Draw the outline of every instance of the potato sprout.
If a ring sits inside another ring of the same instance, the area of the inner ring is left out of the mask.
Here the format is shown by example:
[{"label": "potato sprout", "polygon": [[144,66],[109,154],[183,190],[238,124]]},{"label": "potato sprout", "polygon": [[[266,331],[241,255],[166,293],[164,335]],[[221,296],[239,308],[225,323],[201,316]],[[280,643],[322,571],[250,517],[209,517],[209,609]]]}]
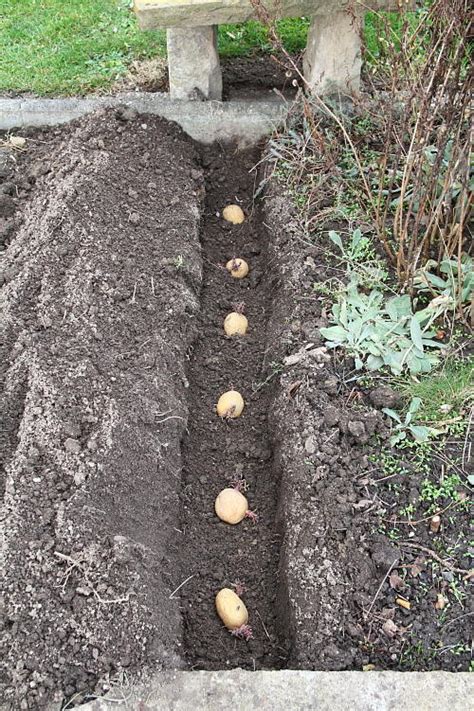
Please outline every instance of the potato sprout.
[{"label": "potato sprout", "polygon": [[239,279],[246,277],[249,271],[249,267],[246,261],[240,258],[233,258],[227,262],[226,267],[232,277]]},{"label": "potato sprout", "polygon": [[240,393],[234,390],[230,390],[219,397],[216,409],[219,416],[223,418],[236,418],[241,415],[244,407],[244,401]]},{"label": "potato sprout", "polygon": [[224,219],[229,222],[233,224],[240,224],[244,222],[245,216],[243,211],[239,205],[232,204],[225,207],[222,214]]}]

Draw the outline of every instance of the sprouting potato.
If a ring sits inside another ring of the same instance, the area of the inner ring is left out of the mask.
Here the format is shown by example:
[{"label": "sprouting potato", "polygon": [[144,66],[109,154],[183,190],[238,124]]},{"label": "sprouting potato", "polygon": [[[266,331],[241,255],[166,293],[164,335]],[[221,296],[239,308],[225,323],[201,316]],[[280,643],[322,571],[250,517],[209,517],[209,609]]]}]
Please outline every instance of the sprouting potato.
[{"label": "sprouting potato", "polygon": [[244,407],[244,401],[241,394],[233,389],[220,396],[216,408],[218,415],[223,418],[236,418],[241,415]]},{"label": "sprouting potato", "polygon": [[223,588],[218,593],[215,600],[216,608],[218,614],[224,624],[228,629],[233,630],[238,628],[247,623],[249,618],[247,609],[244,603],[241,599],[234,591],[229,588]]},{"label": "sprouting potato", "polygon": [[257,517],[255,513],[249,510],[247,498],[236,488],[225,488],[220,492],[215,501],[215,511],[218,517],[223,521],[232,525],[238,524],[246,517],[251,519],[256,523]]},{"label": "sprouting potato", "polygon": [[233,278],[241,279],[247,276],[249,271],[249,267],[248,263],[244,260],[237,257],[227,261],[226,268],[229,272]]},{"label": "sprouting potato", "polygon": [[240,224],[244,222],[245,216],[243,211],[240,206],[234,204],[230,204],[224,208],[223,213],[223,218],[227,221],[233,224]]},{"label": "sprouting potato", "polygon": [[224,330],[227,336],[245,335],[248,327],[248,320],[245,315],[237,312],[230,312],[226,317],[224,321]]}]

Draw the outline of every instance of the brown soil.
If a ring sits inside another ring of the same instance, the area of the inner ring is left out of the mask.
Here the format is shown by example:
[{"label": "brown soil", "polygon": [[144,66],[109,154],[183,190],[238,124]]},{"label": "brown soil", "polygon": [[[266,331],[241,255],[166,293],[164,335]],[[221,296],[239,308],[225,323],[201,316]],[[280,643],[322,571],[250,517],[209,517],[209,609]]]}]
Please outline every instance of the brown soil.
[{"label": "brown soil", "polygon": [[83,120],[67,128],[33,136],[27,153],[12,156],[19,162],[11,182],[29,187],[30,203],[24,206],[22,188],[13,197],[15,223],[2,269],[3,375],[7,432],[2,447],[6,476],[6,633],[7,697],[15,708],[39,709],[53,696],[102,691],[118,669],[174,668],[181,663],[182,626],[178,600],[169,597],[181,578],[175,527],[179,514],[180,439],[187,419],[185,357],[193,338],[201,273],[199,226],[202,174],[196,167],[196,150],[179,129],[159,119],[107,112]]},{"label": "brown soil", "polygon": [[[0,236],[5,250],[0,275],[2,305],[4,425],[0,446],[5,472],[6,570],[5,697],[11,709],[42,709],[52,698],[77,703],[113,685],[125,673],[132,676],[159,668],[261,668],[360,669],[369,663],[379,668],[464,670],[468,663],[468,599],[457,603],[451,582],[465,595],[465,580],[452,567],[468,568],[467,541],[459,538],[468,514],[460,507],[435,540],[424,522],[393,542],[381,524],[419,494],[423,471],[400,474],[398,491],[382,480],[381,446],[387,447],[388,423],[379,409],[389,403],[352,384],[353,362],[327,356],[318,330],[327,320],[312,283],[326,279],[328,268],[323,245],[306,243],[290,199],[273,187],[263,203],[253,199],[259,178],[252,168],[261,157],[258,149],[238,153],[232,146],[195,147],[174,125],[126,110],[101,112],[60,129],[30,134],[27,152],[0,151]],[[215,592],[240,581],[255,637],[247,643],[230,635],[214,613]],[[245,478],[250,505],[260,520],[227,527],[214,516],[214,498],[230,481]],[[241,418],[222,422],[213,411],[219,394],[233,386],[242,392],[247,405]],[[236,302],[245,302],[250,328],[245,339],[226,339],[222,321]],[[252,269],[247,280],[233,280],[221,266],[232,256],[246,257]],[[248,219],[235,227],[222,221],[221,211],[228,202],[240,202]],[[434,608],[434,595],[443,590],[451,602],[442,615]],[[406,611],[394,602],[400,592],[412,602]],[[441,565],[428,554],[436,548]],[[424,545],[428,553],[404,544]],[[440,476],[433,465],[428,476]]]},{"label": "brown soil", "polygon": [[224,100],[238,99],[242,100],[249,99],[275,96],[275,92],[281,93],[288,98],[296,96],[296,89],[292,84],[294,76],[288,73],[286,67],[273,56],[264,54],[250,57],[232,58],[222,60],[223,84],[223,96]]},{"label": "brown soil", "polygon": [[[233,100],[250,100],[260,98],[270,98],[278,93],[289,99],[295,96],[297,90],[292,83],[295,75],[289,74],[283,63],[272,56],[267,54],[257,54],[249,57],[243,57],[221,58],[221,63],[223,82],[223,97],[224,101]],[[169,91],[168,75],[166,61],[161,59],[133,61],[127,74],[116,82],[111,89],[112,93],[137,90],[151,92],[165,92]],[[98,93],[110,93],[110,90],[102,90]]]},{"label": "brown soil", "polygon": [[[272,400],[269,423],[276,464],[281,474],[278,515],[283,535],[280,553],[278,611],[290,648],[288,667],[334,670],[359,669],[369,664],[378,669],[467,671],[470,663],[470,633],[469,572],[472,552],[468,536],[470,521],[468,502],[459,503],[442,517],[442,528],[436,535],[430,531],[426,503],[420,497],[425,479],[436,487],[449,474],[461,474],[461,483],[469,471],[465,434],[450,440],[446,449],[420,461],[412,460],[410,450],[398,452],[389,447],[389,421],[380,408],[392,406],[397,395],[389,388],[368,390],[354,380],[354,361],[325,353],[319,329],[327,324],[323,301],[313,287],[334,275],[324,235],[336,226],[319,224],[314,244],[300,237],[303,233],[297,209],[291,206],[291,200],[275,186],[266,201],[265,222],[272,227],[268,262],[274,265],[276,299],[269,324],[267,358],[280,363],[290,356]],[[392,456],[392,470],[386,473],[381,454]],[[437,502],[438,508],[453,507],[453,500],[441,497]],[[434,608],[440,592],[447,599],[444,610]],[[457,487],[461,496],[468,496],[469,486],[462,483]],[[406,610],[396,600],[402,596],[411,604]],[[413,506],[410,517],[402,511],[409,505]]]},{"label": "brown soil", "polygon": [[[268,302],[265,275],[267,268],[267,236],[259,206],[253,203],[256,174],[250,171],[260,157],[259,149],[238,153],[228,148],[203,150],[202,160],[206,173],[206,200],[202,228],[202,244],[204,265],[198,338],[195,344],[189,372],[190,421],[183,448],[184,468],[182,521],[183,579],[194,576],[183,588],[182,599],[187,655],[192,668],[210,669],[236,667],[252,669],[280,667],[287,656],[275,618],[275,597],[277,588],[278,540],[275,521],[278,481],[274,470],[267,426],[268,392],[263,386],[266,376],[265,345]],[[214,612],[214,598],[220,587],[228,587],[240,580],[247,589],[243,596],[249,610],[255,638],[246,644],[227,633]],[[255,526],[249,519],[234,527],[221,522],[214,514],[214,501],[220,490],[242,478],[247,482],[250,508],[257,512],[260,520]],[[246,403],[243,415],[236,420],[220,421],[214,410],[218,396],[232,387],[240,391]],[[244,303],[250,329],[244,338],[226,338],[223,328],[224,317],[240,303]],[[244,280],[232,279],[222,264],[234,256],[244,257],[250,265],[250,276]],[[248,216],[242,225],[232,226],[221,218],[223,206],[239,202]]]}]

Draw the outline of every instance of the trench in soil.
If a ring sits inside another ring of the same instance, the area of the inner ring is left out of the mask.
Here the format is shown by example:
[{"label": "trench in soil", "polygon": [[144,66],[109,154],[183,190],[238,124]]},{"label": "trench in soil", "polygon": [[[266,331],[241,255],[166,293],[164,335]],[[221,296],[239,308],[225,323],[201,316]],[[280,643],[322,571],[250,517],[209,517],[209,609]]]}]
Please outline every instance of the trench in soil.
[{"label": "trench in soil", "polygon": [[[269,389],[266,384],[268,369],[265,359],[267,314],[270,302],[265,272],[267,257],[267,236],[259,206],[253,200],[257,173],[251,170],[261,156],[258,147],[236,153],[234,147],[202,148],[202,162],[206,176],[206,193],[201,235],[203,270],[199,335],[190,354],[188,403],[190,412],[187,433],[183,442],[183,469],[181,527],[183,563],[182,579],[193,576],[181,589],[181,606],[184,622],[184,642],[187,660],[191,669],[260,668],[282,668],[287,658],[286,644],[280,637],[275,612],[278,577],[279,534],[275,523],[279,481],[274,467],[267,423]],[[247,642],[237,639],[228,632],[217,617],[214,606],[215,595],[221,587],[229,587],[238,582],[244,583],[246,590],[242,595],[249,612],[254,638]],[[235,527],[219,521],[214,512],[214,502],[219,491],[237,479],[245,479],[249,506],[260,516],[257,525],[247,518]],[[216,416],[215,407],[218,396],[232,387],[242,393],[246,404],[241,418],[225,421]],[[250,327],[245,337],[227,339],[223,330],[224,317],[240,303],[244,304]],[[251,270],[249,276],[241,280],[232,278],[222,265],[236,255],[247,259]],[[239,202],[248,216],[245,223],[234,226],[224,222],[220,214],[225,205]]]}]

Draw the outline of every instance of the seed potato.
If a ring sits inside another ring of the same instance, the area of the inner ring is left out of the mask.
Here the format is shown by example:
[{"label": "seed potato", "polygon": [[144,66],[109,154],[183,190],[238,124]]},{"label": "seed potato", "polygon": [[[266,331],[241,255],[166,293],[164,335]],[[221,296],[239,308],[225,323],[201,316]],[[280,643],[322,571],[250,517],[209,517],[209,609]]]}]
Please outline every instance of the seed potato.
[{"label": "seed potato", "polygon": [[230,274],[234,278],[241,279],[246,277],[249,272],[249,267],[248,263],[244,260],[240,258],[233,258],[227,262],[226,267]]},{"label": "seed potato", "polygon": [[226,317],[224,321],[224,330],[227,336],[245,335],[247,331],[248,325],[248,320],[243,314],[236,312],[230,312]]},{"label": "seed potato", "polygon": [[225,588],[220,590],[216,596],[215,602],[217,613],[224,624],[229,630],[235,630],[248,623],[248,612],[244,603],[234,591],[228,588]]},{"label": "seed potato", "polygon": [[225,488],[220,492],[215,501],[215,511],[218,517],[223,521],[232,525],[240,523],[246,516],[249,509],[247,498],[241,492],[234,488]]},{"label": "seed potato", "polygon": [[227,221],[233,224],[240,224],[244,222],[245,216],[243,211],[240,206],[234,204],[230,204],[224,208],[223,213],[223,218]]},{"label": "seed potato", "polygon": [[244,408],[244,401],[242,395],[238,392],[234,390],[230,390],[220,396],[216,407],[217,413],[221,418],[236,418],[240,416]]}]

